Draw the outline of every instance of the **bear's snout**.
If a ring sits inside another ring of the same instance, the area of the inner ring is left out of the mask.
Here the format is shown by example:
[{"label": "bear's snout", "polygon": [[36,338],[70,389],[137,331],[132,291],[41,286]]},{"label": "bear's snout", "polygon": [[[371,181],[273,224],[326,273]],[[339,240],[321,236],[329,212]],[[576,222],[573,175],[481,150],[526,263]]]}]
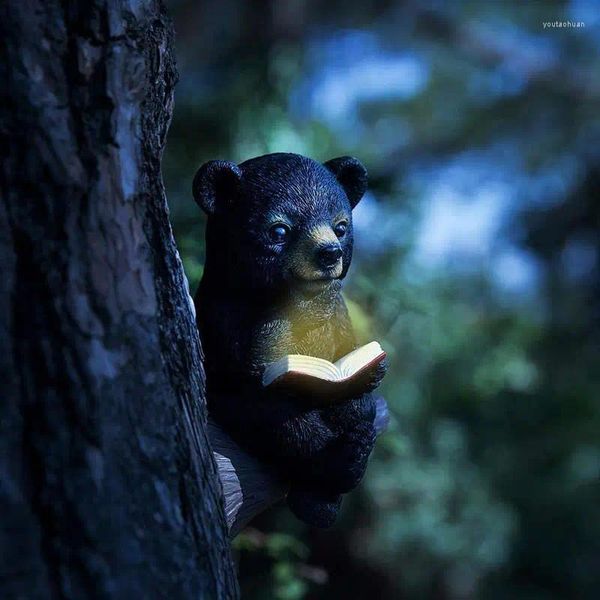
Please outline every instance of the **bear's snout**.
[{"label": "bear's snout", "polygon": [[295,279],[311,282],[318,282],[323,285],[341,276],[343,272],[343,264],[344,254],[342,246],[330,225],[326,223],[312,228],[291,248],[289,258],[290,271]]},{"label": "bear's snout", "polygon": [[335,243],[333,244],[329,244],[318,247],[316,253],[316,257],[317,263],[320,268],[327,269],[334,267],[342,256],[342,250],[339,244]]}]

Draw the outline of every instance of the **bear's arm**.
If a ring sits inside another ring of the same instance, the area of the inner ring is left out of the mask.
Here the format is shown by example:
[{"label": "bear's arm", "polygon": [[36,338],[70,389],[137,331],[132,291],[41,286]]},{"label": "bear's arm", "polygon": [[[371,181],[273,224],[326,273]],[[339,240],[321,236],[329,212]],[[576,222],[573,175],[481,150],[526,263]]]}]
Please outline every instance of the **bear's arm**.
[{"label": "bear's arm", "polygon": [[336,436],[324,422],[318,410],[301,406],[296,399],[281,393],[270,392],[256,386],[243,387],[233,390],[220,390],[209,393],[209,410],[219,423],[237,439],[254,451],[272,460],[280,458],[297,457],[308,458],[315,455],[335,440]]}]

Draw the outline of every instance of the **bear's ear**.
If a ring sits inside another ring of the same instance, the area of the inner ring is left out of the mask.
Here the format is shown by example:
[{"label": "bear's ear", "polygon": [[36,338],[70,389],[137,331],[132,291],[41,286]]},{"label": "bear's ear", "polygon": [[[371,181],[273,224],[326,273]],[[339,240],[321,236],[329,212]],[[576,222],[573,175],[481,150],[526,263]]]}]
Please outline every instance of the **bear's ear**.
[{"label": "bear's ear", "polygon": [[368,178],[366,168],[355,158],[348,156],[334,158],[324,163],[324,166],[333,173],[345,192],[350,202],[352,209],[356,206],[367,190]]},{"label": "bear's ear", "polygon": [[193,181],[192,190],[194,198],[201,208],[209,215],[214,214],[219,205],[224,206],[232,199],[232,196],[236,194],[242,175],[238,166],[232,162],[219,160],[214,160],[203,164],[198,170]]}]

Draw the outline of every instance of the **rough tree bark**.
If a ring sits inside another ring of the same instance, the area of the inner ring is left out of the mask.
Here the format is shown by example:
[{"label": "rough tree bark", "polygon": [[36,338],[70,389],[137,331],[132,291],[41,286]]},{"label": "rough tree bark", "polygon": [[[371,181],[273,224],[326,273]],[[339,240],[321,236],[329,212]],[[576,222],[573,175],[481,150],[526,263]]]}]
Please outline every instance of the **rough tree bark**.
[{"label": "rough tree bark", "polygon": [[175,70],[171,46],[172,29],[159,0],[3,0],[0,9],[1,84],[0,143],[0,387],[0,598],[230,598],[238,596],[215,465],[207,443],[200,344],[171,230],[160,170],[160,159],[171,114]]}]

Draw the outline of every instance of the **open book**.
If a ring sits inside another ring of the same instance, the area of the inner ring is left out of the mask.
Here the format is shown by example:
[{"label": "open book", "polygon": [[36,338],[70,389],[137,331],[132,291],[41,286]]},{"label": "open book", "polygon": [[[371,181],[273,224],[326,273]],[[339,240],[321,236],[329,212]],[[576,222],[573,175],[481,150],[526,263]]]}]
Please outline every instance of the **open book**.
[{"label": "open book", "polygon": [[317,396],[350,397],[363,393],[373,384],[376,370],[379,365],[387,355],[378,342],[373,341],[351,352],[334,363],[324,359],[303,355],[288,355],[270,364],[265,368],[262,381],[264,387],[275,386],[291,390],[303,391]]}]

